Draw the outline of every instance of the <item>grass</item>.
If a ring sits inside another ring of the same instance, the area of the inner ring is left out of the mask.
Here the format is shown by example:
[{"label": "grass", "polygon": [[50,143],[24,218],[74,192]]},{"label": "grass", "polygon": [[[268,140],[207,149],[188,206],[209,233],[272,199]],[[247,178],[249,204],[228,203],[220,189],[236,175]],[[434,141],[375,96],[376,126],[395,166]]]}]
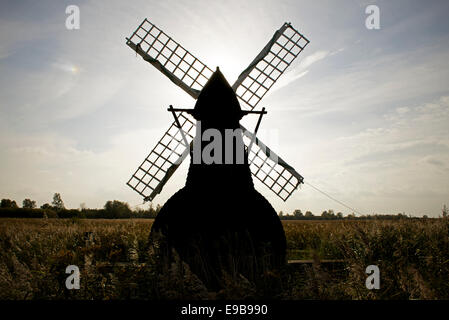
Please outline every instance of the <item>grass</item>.
[{"label": "grass", "polygon": [[[225,277],[226,289],[219,292],[209,292],[182,261],[178,261],[162,273],[157,271],[157,262],[149,256],[147,249],[149,232],[153,220],[145,219],[111,220],[62,219],[16,219],[2,218],[0,222],[0,299],[211,299],[224,298],[235,299],[258,298],[295,299],[449,299],[449,219],[431,219],[388,221],[381,220],[365,221],[282,221],[287,238],[289,259],[310,259],[315,263],[290,266],[278,274],[267,275],[265,286],[259,287],[242,278]],[[78,265],[81,273],[81,290],[67,290],[65,286],[65,268],[69,265]],[[368,290],[365,286],[366,275],[365,270],[368,265],[376,265],[380,268],[381,286],[380,290]],[[269,289],[273,281],[280,283],[283,293],[272,296]],[[319,261],[328,259],[344,261],[339,263],[325,264]],[[127,261],[126,267],[119,264]]]}]

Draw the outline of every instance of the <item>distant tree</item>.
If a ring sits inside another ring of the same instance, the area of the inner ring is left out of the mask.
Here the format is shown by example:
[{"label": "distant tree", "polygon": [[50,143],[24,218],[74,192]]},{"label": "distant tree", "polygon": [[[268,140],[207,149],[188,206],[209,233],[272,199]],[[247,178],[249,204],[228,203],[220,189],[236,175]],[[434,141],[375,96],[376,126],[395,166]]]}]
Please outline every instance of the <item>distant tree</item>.
[{"label": "distant tree", "polygon": [[442,213],[443,217],[448,217],[449,213],[449,210],[445,204],[444,204],[442,209]]},{"label": "distant tree", "polygon": [[44,204],[39,208],[46,210],[44,209],[52,209],[52,206],[50,204],[46,203]]},{"label": "distant tree", "polygon": [[136,207],[132,210],[133,212],[133,217],[136,218],[144,218],[146,214],[144,209],[138,206],[134,206]]},{"label": "distant tree", "polygon": [[65,209],[64,203],[62,199],[60,194],[59,193],[55,193],[53,197],[53,199],[52,204],[54,208],[58,210],[62,210]]},{"label": "distant tree", "polygon": [[157,214],[157,213],[153,205],[153,203],[150,203],[150,204],[147,210],[144,211],[143,216],[143,217],[148,218],[155,218]]},{"label": "distant tree", "polygon": [[336,217],[336,216],[333,210],[331,209],[327,210],[326,210],[322,212],[321,217],[323,217],[325,219],[335,219]]},{"label": "distant tree", "polygon": [[36,201],[31,200],[27,198],[23,200],[22,205],[23,208],[31,209],[35,209],[36,207]]},{"label": "distant tree", "polygon": [[306,211],[305,216],[306,217],[313,217],[314,216],[312,212],[310,211]]},{"label": "distant tree", "polygon": [[107,216],[111,218],[127,218],[131,217],[132,213],[132,212],[128,204],[129,203],[118,201],[119,200],[115,200],[113,201],[107,201],[105,205],[104,204],[104,209]]},{"label": "distant tree", "polygon": [[294,209],[293,215],[294,217],[299,218],[304,216],[301,210],[300,209],[296,209],[295,211]]},{"label": "distant tree", "polygon": [[0,207],[3,208],[18,208],[16,201],[8,199],[2,199],[1,202]]},{"label": "distant tree", "polygon": [[398,219],[407,218],[407,215],[404,213],[406,212],[402,213],[398,213],[397,216]]}]

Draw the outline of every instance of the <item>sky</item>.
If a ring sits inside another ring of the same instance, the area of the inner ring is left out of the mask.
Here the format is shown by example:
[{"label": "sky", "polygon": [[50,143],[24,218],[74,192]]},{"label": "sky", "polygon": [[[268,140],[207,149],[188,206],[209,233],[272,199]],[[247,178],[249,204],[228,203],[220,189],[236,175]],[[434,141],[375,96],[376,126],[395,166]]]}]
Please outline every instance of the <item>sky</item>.
[{"label": "sky", "polygon": [[[51,202],[54,192],[60,193],[67,207],[79,208],[82,203],[91,208],[102,208],[106,201],[116,199],[142,208],[142,197],[125,184],[171,123],[173,118],[165,109],[170,105],[191,108],[195,101],[158,71],[139,57],[125,44],[125,40],[146,17],[212,69],[218,66],[231,84],[256,56],[279,27],[288,21],[311,42],[257,106],[267,108],[268,113],[262,121],[259,137],[304,177],[306,183],[285,202],[260,183],[254,183],[276,210],[291,213],[294,209],[309,210],[316,214],[328,209],[347,214],[353,211],[315,191],[311,184],[362,214],[382,213],[439,216],[444,203],[449,205],[449,46],[449,1],[375,1],[355,0],[333,1],[264,1],[172,1],[16,1],[2,0],[0,8],[0,197],[14,199],[20,204],[28,197],[40,204]],[[162,204],[185,183],[189,161],[185,161],[154,201]],[[380,8],[380,29],[368,29],[364,23],[368,16],[364,11],[369,4]],[[80,11],[80,29],[66,29],[66,8],[76,4]]]}]

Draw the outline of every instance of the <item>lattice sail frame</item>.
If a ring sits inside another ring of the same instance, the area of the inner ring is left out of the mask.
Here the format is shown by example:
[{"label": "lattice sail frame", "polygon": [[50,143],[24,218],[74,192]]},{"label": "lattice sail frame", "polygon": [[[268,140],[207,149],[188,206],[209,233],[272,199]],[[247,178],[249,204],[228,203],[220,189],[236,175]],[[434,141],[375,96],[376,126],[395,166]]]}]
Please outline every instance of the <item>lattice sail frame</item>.
[{"label": "lattice sail frame", "polygon": [[181,131],[182,130],[187,141],[190,145],[194,137],[194,131],[195,125],[193,121],[181,113],[176,113],[182,129],[179,129],[174,121],[150,153],[141,164],[127,183],[130,187],[144,197],[145,200],[152,200],[162,189],[165,184],[189,153],[190,147],[185,144]]},{"label": "lattice sail frame", "polygon": [[[212,70],[148,20],[145,19],[127,40],[126,44],[144,59],[166,75],[170,80],[196,99],[205,84],[212,74]],[[242,72],[232,87],[236,93],[243,109],[253,110],[278,79],[309,42],[305,37],[292,27],[289,23],[285,23],[280,29],[276,31],[272,38],[246,69]],[[181,130],[183,131],[188,143],[192,144],[193,136],[194,120],[188,115],[178,113],[181,129],[173,122],[169,128],[127,183],[133,189],[144,197],[144,201],[150,201],[161,192],[162,188],[189,153],[190,147],[183,141]],[[243,127],[245,146],[249,146],[251,139],[255,140],[249,155],[250,168],[253,175],[284,201],[292,194],[303,181],[303,177],[251,133]]]},{"label": "lattice sail frame", "polygon": [[250,64],[240,75],[232,87],[239,99],[243,108],[249,110],[253,110],[274,84],[285,71],[308,44],[309,40],[292,27],[290,23],[285,23],[280,29],[276,31],[272,38],[263,49]]},{"label": "lattice sail frame", "polygon": [[202,88],[213,73],[213,71],[179,44],[157,27],[146,19],[145,19],[127,40],[126,44],[143,57],[143,59],[150,63],[163,73],[173,82],[180,87],[195,99],[197,98]]},{"label": "lattice sail frame", "polygon": [[304,179],[294,168],[289,165],[252,133],[241,126],[243,134],[243,140],[246,147],[250,145],[251,140],[255,140],[254,141],[248,155],[248,159],[251,171],[254,176],[283,200],[286,201],[295,190],[302,184]]}]

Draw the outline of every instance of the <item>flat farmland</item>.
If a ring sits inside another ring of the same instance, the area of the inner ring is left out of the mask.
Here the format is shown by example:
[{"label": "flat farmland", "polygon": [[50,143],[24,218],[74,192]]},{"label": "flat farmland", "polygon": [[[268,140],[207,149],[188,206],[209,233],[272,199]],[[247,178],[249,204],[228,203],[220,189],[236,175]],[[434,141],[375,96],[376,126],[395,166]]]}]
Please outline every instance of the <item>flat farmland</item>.
[{"label": "flat farmland", "polygon": [[[233,299],[258,298],[293,299],[449,299],[449,219],[403,219],[395,220],[283,221],[288,245],[288,258],[291,263],[278,274],[273,276],[282,286],[282,293],[272,297],[268,291],[258,292],[251,283],[235,279],[227,279],[229,289],[222,292],[208,292],[189,271],[175,265],[163,275],[157,273],[154,264],[148,253],[148,237],[153,219],[31,219],[1,218],[0,223],[0,299],[177,299],[181,298],[200,299],[226,298]],[[69,264],[79,266],[81,278],[79,290],[66,290],[66,268]],[[367,290],[365,283],[368,276],[366,267],[376,265],[380,271],[380,289]]]}]

